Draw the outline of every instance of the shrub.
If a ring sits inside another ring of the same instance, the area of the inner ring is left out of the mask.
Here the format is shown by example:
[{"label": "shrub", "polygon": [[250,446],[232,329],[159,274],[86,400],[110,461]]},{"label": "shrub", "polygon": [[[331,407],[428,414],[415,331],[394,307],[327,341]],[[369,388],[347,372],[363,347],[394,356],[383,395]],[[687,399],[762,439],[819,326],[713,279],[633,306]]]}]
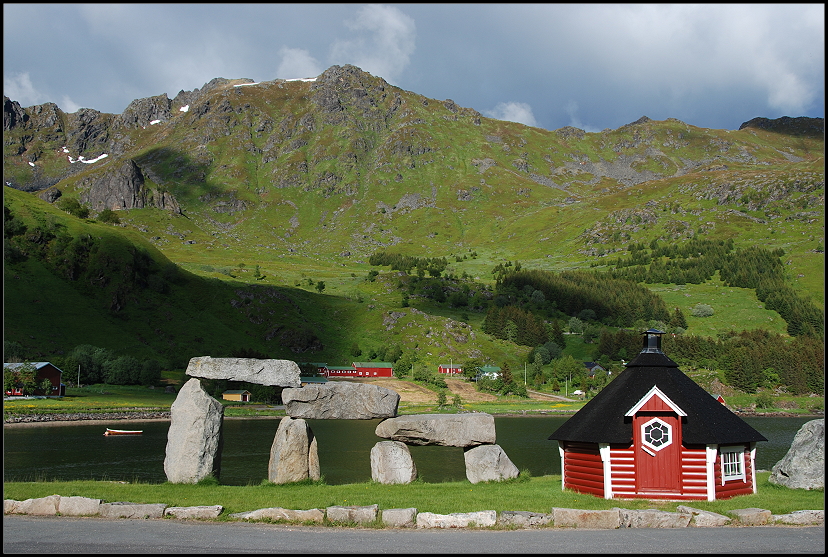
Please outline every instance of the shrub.
[{"label": "shrub", "polygon": [[772,396],[767,392],[761,392],[756,398],[756,408],[763,409],[768,409],[774,407],[774,400]]},{"label": "shrub", "polygon": [[699,303],[694,306],[691,311],[692,315],[696,317],[709,317],[714,314],[714,310],[710,305],[706,304]]}]

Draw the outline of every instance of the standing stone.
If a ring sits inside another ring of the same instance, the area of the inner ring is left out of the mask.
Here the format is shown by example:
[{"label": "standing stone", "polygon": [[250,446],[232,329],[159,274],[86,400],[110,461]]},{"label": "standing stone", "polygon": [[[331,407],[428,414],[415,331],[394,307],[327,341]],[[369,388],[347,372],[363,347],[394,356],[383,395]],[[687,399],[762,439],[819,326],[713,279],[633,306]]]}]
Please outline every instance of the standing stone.
[{"label": "standing stone", "polygon": [[376,427],[375,434],[379,437],[399,441],[412,445],[430,445],[464,447],[472,447],[485,444],[494,444],[496,440],[495,423],[492,415],[484,413],[452,414],[407,415],[385,420]]},{"label": "standing stone", "polygon": [[268,386],[301,387],[300,370],[295,362],[287,360],[239,358],[213,358],[209,356],[191,358],[185,374],[195,378],[216,379],[246,382]]},{"label": "standing stone", "polygon": [[769,482],[791,488],[798,488],[807,490],[824,488],[825,482],[825,435],[824,418],[806,422],[797,433],[788,452],[785,457],[773,466]]},{"label": "standing stone", "polygon": [[496,445],[484,445],[465,450],[464,455],[467,479],[474,484],[484,481],[500,481],[517,477],[519,473],[518,468],[514,465],[500,446]]},{"label": "standing stone", "polygon": [[409,484],[417,478],[417,470],[415,464],[408,448],[405,444],[397,441],[380,441],[370,450],[370,459],[372,480],[384,484]]},{"label": "standing stone", "polygon": [[199,379],[192,378],[182,387],[171,407],[171,417],[164,468],[168,481],[172,483],[196,483],[209,475],[219,478],[222,441],[223,407],[221,403],[207,394],[202,387]]},{"label": "standing stone", "polygon": [[299,388],[287,388],[282,391],[282,398],[288,416],[295,418],[314,419],[365,419],[386,418],[396,416],[400,398],[399,394],[392,390],[375,385],[346,382],[329,382],[325,384],[309,384]]},{"label": "standing stone", "polygon": [[300,481],[310,478],[316,480],[320,478],[318,461],[317,446],[313,433],[305,420],[286,417],[281,420],[272,445],[268,469],[268,481],[280,484]]}]

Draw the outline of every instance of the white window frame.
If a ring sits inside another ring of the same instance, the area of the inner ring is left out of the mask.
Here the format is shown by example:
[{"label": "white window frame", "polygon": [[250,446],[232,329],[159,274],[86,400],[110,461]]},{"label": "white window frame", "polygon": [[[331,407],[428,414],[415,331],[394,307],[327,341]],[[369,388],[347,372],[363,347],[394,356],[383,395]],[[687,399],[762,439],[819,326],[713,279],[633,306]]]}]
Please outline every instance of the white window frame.
[{"label": "white window frame", "polygon": [[[724,446],[719,449],[721,468],[722,486],[728,481],[746,481],[745,450],[745,446]],[[735,457],[727,457],[728,461],[726,463],[726,455],[735,455]]]}]

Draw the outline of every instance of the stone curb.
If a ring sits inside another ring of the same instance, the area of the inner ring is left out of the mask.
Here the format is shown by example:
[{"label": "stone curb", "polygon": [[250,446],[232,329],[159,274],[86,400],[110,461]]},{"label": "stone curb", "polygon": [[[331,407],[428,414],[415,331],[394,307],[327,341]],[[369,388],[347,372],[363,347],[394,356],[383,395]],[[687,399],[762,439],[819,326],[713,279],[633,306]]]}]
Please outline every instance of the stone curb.
[{"label": "stone curb", "polygon": [[[595,510],[552,508],[550,514],[525,511],[482,511],[466,513],[439,514],[419,511],[415,508],[379,510],[377,504],[365,506],[332,506],[325,509],[294,510],[279,508],[268,508],[232,514],[228,517],[246,520],[281,520],[322,524],[326,515],[330,523],[348,523],[367,524],[376,521],[380,513],[383,526],[398,528],[484,528],[499,525],[526,529],[542,527],[603,529],[634,528],[666,528],[782,525],[824,525],[824,510],[801,510],[775,516],[768,510],[755,508],[737,509],[727,512],[731,517],[682,505],[677,507],[677,513],[653,509],[621,509]],[[100,516],[106,518],[140,519],[170,517],[180,519],[215,519],[224,511],[222,505],[183,507],[170,507],[165,504],[142,504],[126,502],[103,503],[97,498],[50,496],[21,501],[4,499],[4,514],[22,514],[48,516]]]}]

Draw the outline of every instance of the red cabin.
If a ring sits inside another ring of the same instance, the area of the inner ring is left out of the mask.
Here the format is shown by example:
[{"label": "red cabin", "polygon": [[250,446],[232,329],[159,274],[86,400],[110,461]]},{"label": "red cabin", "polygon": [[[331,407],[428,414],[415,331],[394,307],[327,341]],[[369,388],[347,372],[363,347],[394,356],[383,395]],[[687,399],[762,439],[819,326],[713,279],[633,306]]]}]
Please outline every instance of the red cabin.
[{"label": "red cabin", "polygon": [[639,498],[673,500],[717,500],[756,492],[755,465],[755,444],[767,439],[710,395],[683,373],[676,364],[661,351],[661,331],[645,331],[645,347],[621,374],[548,438],[557,441],[562,462],[562,487],[610,499]]}]

